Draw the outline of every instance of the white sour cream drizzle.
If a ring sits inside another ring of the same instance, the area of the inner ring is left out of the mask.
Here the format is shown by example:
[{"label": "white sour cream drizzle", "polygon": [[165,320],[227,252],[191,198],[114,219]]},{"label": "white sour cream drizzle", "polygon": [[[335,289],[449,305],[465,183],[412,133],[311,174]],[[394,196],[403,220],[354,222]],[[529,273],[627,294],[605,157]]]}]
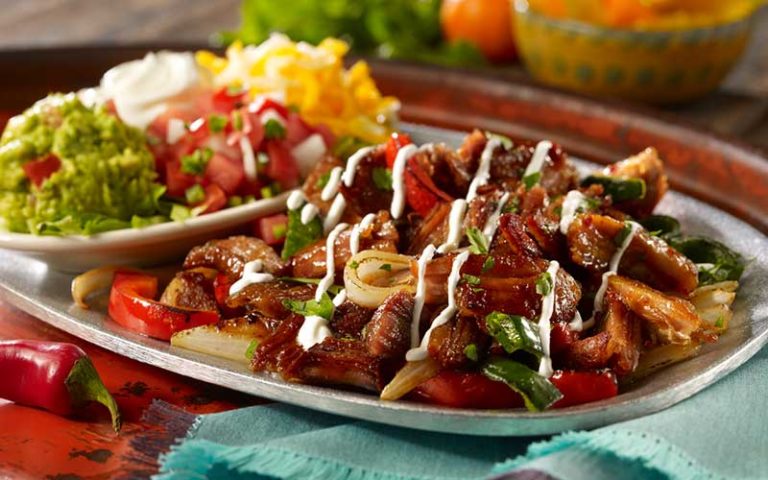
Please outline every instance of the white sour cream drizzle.
[{"label": "white sour cream drizzle", "polygon": [[457,249],[464,235],[462,227],[467,208],[467,201],[463,199],[457,199],[452,202],[451,210],[449,216],[449,231],[445,242],[437,248],[437,253],[444,253]]},{"label": "white sour cream drizzle", "polygon": [[541,171],[548,154],[553,145],[549,140],[543,140],[538,142],[536,146],[532,157],[524,173],[524,177]]},{"label": "white sour cream drizzle", "polygon": [[305,225],[312,221],[319,213],[319,210],[317,206],[311,203],[306,203],[301,211],[301,222]]},{"label": "white sour cream drizzle", "polygon": [[[306,350],[319,343],[332,334],[326,319],[322,317],[314,315],[310,315],[305,317],[296,338],[297,342]],[[320,301],[323,296],[332,285],[334,280],[335,272],[335,242],[341,232],[349,226],[345,223],[341,223],[334,228],[329,234],[326,240],[326,274],[319,283],[315,293],[315,300]],[[339,300],[337,307],[343,302],[346,295]]]},{"label": "white sour cream drizzle", "polygon": [[[354,181],[357,167],[362,159],[372,151],[373,151],[373,147],[363,147],[355,152],[355,153],[348,158],[346,168],[343,174],[342,179],[346,187],[351,187]],[[336,189],[338,189],[337,185]]]},{"label": "white sour cream drizzle", "polygon": [[417,348],[419,345],[419,327],[421,314],[425,300],[425,294],[426,286],[424,281],[427,263],[432,259],[436,250],[433,244],[429,244],[422,252],[417,264],[417,272],[416,293],[414,299],[414,305],[412,315],[410,334],[411,338],[411,348]]},{"label": "white sour cream drizzle", "polygon": [[395,219],[399,219],[403,212],[405,204],[405,192],[404,181],[405,165],[408,159],[419,150],[415,145],[410,144],[400,148],[394,161],[392,174],[393,198],[390,210],[391,216]]},{"label": "white sour cream drizzle", "polygon": [[239,140],[239,144],[242,154],[244,171],[246,178],[251,181],[256,180],[257,176],[257,169],[256,160],[252,145],[247,135],[242,135]]},{"label": "white sour cream drizzle", "polygon": [[358,223],[354,225],[351,233],[350,240],[350,251],[352,256],[356,255],[359,251],[359,247],[360,233],[370,227],[376,219],[376,215],[372,213],[369,213]]},{"label": "white sour cream drizzle", "polygon": [[263,262],[260,260],[255,260],[245,264],[241,278],[230,286],[229,295],[233,295],[239,292],[246,287],[252,284],[268,282],[274,280],[274,276],[268,273],[261,273],[263,266]]},{"label": "white sour cream drizzle", "polygon": [[623,241],[621,245],[610,260],[608,270],[602,276],[601,284],[595,296],[592,316],[588,321],[584,323],[584,329],[594,324],[595,315],[602,311],[604,295],[607,289],[610,277],[616,275],[621,259],[637,233],[642,227],[635,222],[628,222],[631,227],[630,232]]},{"label": "white sour cream drizzle", "polygon": [[554,312],[556,282],[559,265],[558,261],[551,261],[547,270],[551,280],[551,287],[548,293],[542,297],[542,303],[538,326],[543,353],[539,368],[539,374],[546,378],[550,377],[553,373],[552,363],[550,353],[551,318]]},{"label": "white sour cream drizzle", "polygon": [[587,197],[577,190],[571,190],[566,195],[562,204],[561,211],[561,217],[559,226],[561,234],[567,235],[570,226],[579,212],[579,209],[585,204]]},{"label": "white sour cream drizzle", "polygon": [[324,187],[321,193],[321,199],[324,201],[328,201],[332,199],[338,192],[340,185],[342,174],[346,171],[341,167],[336,166],[330,171],[329,178],[327,183]]},{"label": "white sour cream drizzle", "polygon": [[460,278],[460,270],[469,257],[469,251],[464,251],[455,257],[452,264],[451,272],[448,278],[448,304],[434,320],[422,339],[418,347],[410,349],[406,354],[406,361],[418,361],[427,358],[429,340],[433,330],[449,321],[455,314],[457,309],[456,304],[455,291]]},{"label": "white sour cream drizzle", "polygon": [[510,196],[510,192],[505,192],[499,200],[494,211],[487,220],[483,229],[483,233],[487,241],[489,246],[492,244],[495,233],[498,227],[498,220],[504,207],[508,201]]},{"label": "white sour cream drizzle", "polygon": [[299,189],[292,191],[286,202],[287,209],[294,210],[300,208],[307,199],[303,192]]},{"label": "white sour cream drizzle", "polygon": [[468,202],[475,198],[477,194],[477,189],[487,183],[490,177],[490,170],[493,152],[501,145],[500,139],[492,138],[488,140],[480,158],[478,168],[472,181],[470,184],[466,198]]},{"label": "white sour cream drizzle", "polygon": [[324,232],[326,233],[333,229],[337,225],[341,218],[346,207],[346,201],[344,197],[341,193],[338,193],[334,199],[323,223]]}]

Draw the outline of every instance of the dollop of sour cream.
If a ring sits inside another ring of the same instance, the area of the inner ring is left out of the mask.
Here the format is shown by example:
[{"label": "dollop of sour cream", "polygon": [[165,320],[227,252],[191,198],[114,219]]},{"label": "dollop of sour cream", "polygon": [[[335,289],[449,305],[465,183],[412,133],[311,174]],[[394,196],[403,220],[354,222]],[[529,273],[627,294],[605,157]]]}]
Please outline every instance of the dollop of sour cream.
[{"label": "dollop of sour cream", "polygon": [[103,75],[100,85],[100,97],[113,101],[118,114],[123,121],[130,125],[144,129],[171,105],[190,105],[199,98],[198,94],[209,82],[209,77],[197,64],[193,54],[189,52],[179,52],[162,51],[148,54],[142,59],[131,61],[115,66]]}]

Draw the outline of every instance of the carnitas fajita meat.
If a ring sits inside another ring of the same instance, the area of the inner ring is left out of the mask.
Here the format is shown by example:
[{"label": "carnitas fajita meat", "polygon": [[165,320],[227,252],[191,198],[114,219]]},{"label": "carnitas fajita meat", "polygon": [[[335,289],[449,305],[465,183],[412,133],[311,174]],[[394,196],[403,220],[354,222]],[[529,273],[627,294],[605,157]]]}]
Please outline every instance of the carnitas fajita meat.
[{"label": "carnitas fajita meat", "polygon": [[[697,260],[704,253],[690,254],[690,238],[680,233],[676,220],[652,213],[668,188],[662,161],[652,148],[582,178],[562,148],[550,142],[515,142],[501,136],[474,130],[457,150],[441,144],[415,145],[406,134],[395,135],[387,144],[364,147],[347,158],[326,157],[318,163],[302,188],[291,193],[282,237],[273,246],[258,238],[240,237],[212,241],[192,250],[162,299],[180,308],[217,311],[231,333],[234,324],[249,328],[251,341],[243,354],[255,371],[275,373],[287,381],[370,391],[389,401],[403,397],[450,406],[543,409],[605,399],[658,364],[683,359],[705,342],[714,342],[727,328],[740,269]],[[712,257],[741,261],[738,253]],[[711,248],[728,248],[710,240]]]}]

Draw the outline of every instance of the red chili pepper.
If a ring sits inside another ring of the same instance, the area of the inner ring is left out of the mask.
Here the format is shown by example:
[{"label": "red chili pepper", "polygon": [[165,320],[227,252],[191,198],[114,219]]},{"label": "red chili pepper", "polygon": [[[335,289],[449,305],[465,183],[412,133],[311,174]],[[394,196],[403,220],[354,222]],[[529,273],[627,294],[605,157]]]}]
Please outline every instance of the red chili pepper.
[{"label": "red chili pepper", "polygon": [[120,431],[121,419],[117,404],[105,387],[91,361],[83,350],[72,344],[26,340],[0,341],[0,369],[3,373],[0,383],[0,397],[22,405],[41,408],[62,416],[70,415],[87,403],[95,401],[105,406],[109,409],[115,431]]},{"label": "red chili pepper", "polygon": [[141,334],[168,341],[174,332],[203,325],[216,323],[219,319],[219,312],[187,309],[164,304],[152,299],[157,295],[158,285],[157,277],[139,273],[117,272],[114,277],[109,300],[108,312],[111,318],[124,327]]}]

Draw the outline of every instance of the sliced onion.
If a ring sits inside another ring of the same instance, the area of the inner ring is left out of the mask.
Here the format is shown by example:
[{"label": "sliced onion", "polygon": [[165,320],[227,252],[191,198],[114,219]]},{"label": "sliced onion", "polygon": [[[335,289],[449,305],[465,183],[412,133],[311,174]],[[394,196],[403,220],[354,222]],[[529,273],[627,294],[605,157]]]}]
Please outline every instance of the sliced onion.
[{"label": "sliced onion", "polygon": [[206,325],[176,332],[171,338],[170,342],[173,346],[232,360],[239,362],[248,363],[247,353],[254,341],[259,341],[265,337],[267,333],[263,326],[257,323],[250,323],[242,319],[228,321],[221,326],[213,325]]},{"label": "sliced onion", "polygon": [[645,377],[658,370],[665,367],[692,357],[696,355],[700,349],[700,344],[694,343],[690,343],[682,345],[672,344],[663,345],[644,352],[641,356],[637,367],[628,380],[635,381]]},{"label": "sliced onion", "polygon": [[408,362],[401,368],[390,382],[382,391],[380,397],[383,400],[396,400],[404,396],[421,384],[435,376],[440,370],[440,364],[430,357],[425,358],[427,359],[412,362]]},{"label": "sliced onion", "polygon": [[73,300],[80,308],[89,309],[86,299],[92,294],[101,291],[109,289],[112,284],[114,273],[119,270],[126,271],[138,271],[140,270],[117,266],[105,266],[90,270],[74,278],[71,284],[71,292]]},{"label": "sliced onion", "polygon": [[393,253],[374,250],[364,250],[352,257],[347,263],[344,270],[344,282],[348,299],[357,304],[369,308],[377,308],[391,294],[400,291],[415,293],[414,279],[410,272],[411,257]]}]

